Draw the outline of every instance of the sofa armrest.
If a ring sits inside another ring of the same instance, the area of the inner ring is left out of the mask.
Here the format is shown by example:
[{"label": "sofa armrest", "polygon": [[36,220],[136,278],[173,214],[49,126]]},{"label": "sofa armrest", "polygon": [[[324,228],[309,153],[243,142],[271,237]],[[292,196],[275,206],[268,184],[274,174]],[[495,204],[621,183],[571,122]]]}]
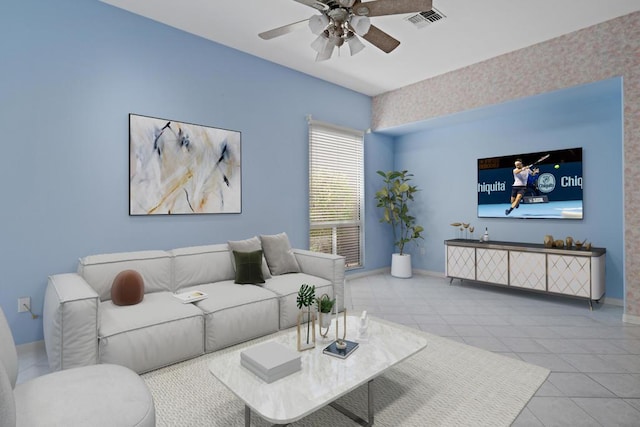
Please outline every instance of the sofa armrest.
[{"label": "sofa armrest", "polygon": [[344,309],[344,290],[345,268],[345,258],[341,256],[299,249],[292,249],[301,270],[301,272],[326,279],[333,283],[334,296],[338,301],[338,310],[341,311]]},{"label": "sofa armrest", "polygon": [[57,274],[49,277],[45,295],[43,311],[43,327],[46,350],[50,367],[54,371],[98,363],[98,312],[99,298],[95,290],[77,273]]}]

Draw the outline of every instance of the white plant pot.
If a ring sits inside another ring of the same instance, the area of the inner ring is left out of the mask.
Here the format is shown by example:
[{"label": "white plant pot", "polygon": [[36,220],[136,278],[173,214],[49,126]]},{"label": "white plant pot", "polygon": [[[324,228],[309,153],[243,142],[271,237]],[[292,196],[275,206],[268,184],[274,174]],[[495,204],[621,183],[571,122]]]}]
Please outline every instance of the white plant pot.
[{"label": "white plant pot", "polygon": [[322,318],[321,327],[327,329],[325,328],[329,328],[331,324],[332,317],[331,313],[322,313]]},{"label": "white plant pot", "polygon": [[404,254],[394,253],[392,255],[391,274],[393,277],[404,278],[408,278],[412,277],[411,256],[410,254]]}]

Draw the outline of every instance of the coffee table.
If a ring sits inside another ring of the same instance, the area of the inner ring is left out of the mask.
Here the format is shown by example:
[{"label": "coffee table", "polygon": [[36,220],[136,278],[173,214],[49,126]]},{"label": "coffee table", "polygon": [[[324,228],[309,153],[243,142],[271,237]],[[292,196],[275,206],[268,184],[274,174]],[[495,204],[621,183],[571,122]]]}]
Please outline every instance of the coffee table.
[{"label": "coffee table", "polygon": [[[329,405],[360,424],[367,426],[373,425],[374,419],[372,383],[374,379],[390,368],[426,347],[427,339],[417,331],[401,325],[370,317],[368,340],[360,342],[358,349],[345,359],[323,354],[322,350],[335,339],[335,327],[332,323],[328,339],[319,338],[314,349],[301,352],[302,370],[269,384],[265,382],[241,365],[239,353],[250,347],[243,347],[212,358],[209,368],[210,372],[245,404],[245,426],[249,426],[252,411],[264,419],[277,425],[285,425],[300,419],[325,406]],[[368,403],[367,420],[363,419],[335,402],[340,397],[367,383]],[[296,350],[296,328],[277,333],[266,341],[275,341]],[[359,317],[347,316],[347,340],[357,341],[357,328]]]}]

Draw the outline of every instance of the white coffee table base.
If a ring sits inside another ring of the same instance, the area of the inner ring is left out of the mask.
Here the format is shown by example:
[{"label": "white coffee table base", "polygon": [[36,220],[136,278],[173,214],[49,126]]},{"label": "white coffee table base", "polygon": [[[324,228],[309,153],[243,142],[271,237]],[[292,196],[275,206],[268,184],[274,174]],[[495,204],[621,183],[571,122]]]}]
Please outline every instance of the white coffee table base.
[{"label": "white coffee table base", "polygon": [[[372,384],[373,384],[373,379],[368,381],[367,386],[367,420],[365,420],[346,408],[336,402],[332,402],[327,405],[330,406],[360,425],[367,427],[374,425],[374,408]],[[251,423],[251,410],[249,406],[245,404],[245,427],[250,427]],[[275,424],[275,426],[285,426],[289,424]]]}]

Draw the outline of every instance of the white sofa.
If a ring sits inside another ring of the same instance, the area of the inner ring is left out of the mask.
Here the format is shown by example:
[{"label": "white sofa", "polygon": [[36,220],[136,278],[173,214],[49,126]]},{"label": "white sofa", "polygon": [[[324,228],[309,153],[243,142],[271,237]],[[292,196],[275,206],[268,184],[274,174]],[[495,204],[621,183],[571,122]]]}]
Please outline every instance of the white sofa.
[{"label": "white sofa", "polygon": [[[293,326],[297,323],[296,297],[301,284],[315,285],[317,295],[327,294],[338,299],[340,311],[344,301],[344,257],[296,249],[292,250],[301,272],[271,276],[263,285],[242,285],[234,283],[235,269],[232,259],[233,255],[227,244],[213,245],[181,248],[168,251],[157,250],[88,256],[80,259],[77,273],[56,274],[49,277],[43,311],[45,345],[51,370],[59,370],[100,363],[123,365],[139,373],[146,372]],[[129,269],[139,272],[144,280],[144,298],[139,304],[125,306],[115,305],[111,300],[111,286],[116,274]],[[183,304],[173,293],[199,289],[208,294],[208,298],[194,303]]]}]

